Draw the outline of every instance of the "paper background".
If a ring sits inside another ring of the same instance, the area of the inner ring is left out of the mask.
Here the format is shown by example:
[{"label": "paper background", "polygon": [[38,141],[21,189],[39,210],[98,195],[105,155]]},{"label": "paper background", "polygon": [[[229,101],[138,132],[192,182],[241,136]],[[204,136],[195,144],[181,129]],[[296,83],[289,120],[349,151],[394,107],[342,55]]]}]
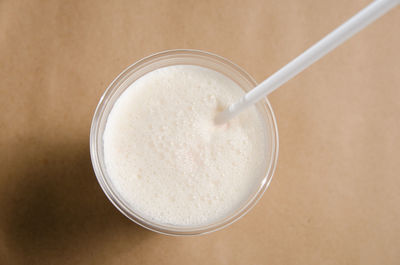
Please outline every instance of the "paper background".
[{"label": "paper background", "polygon": [[206,236],[185,238],[170,237],[150,232],[135,225],[116,210],[101,191],[92,170],[89,154],[89,127],[97,102],[107,86],[125,67],[152,53],[168,49],[187,48],[206,50],[228,58],[245,69],[260,82],[369,3],[365,0],[314,0],[184,1],[88,1],[43,1],[1,0],[0,5],[0,264],[287,264],[400,264],[400,37],[400,7],[395,9],[281,88],[269,97],[277,116],[280,139],[280,152],[277,170],[269,188],[260,202],[247,216],[228,228]]}]

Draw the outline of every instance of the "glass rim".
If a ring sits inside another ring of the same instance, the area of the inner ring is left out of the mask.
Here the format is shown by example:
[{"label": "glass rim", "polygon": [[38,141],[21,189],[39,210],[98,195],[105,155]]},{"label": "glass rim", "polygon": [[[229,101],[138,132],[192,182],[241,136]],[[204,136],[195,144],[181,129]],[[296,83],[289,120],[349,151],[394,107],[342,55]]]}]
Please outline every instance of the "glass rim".
[{"label": "glass rim", "polygon": [[265,98],[259,103],[263,105],[270,122],[271,148],[271,157],[269,162],[266,166],[266,174],[262,179],[256,193],[243,205],[239,209],[235,209],[232,214],[214,223],[198,226],[180,226],[161,224],[145,218],[136,212],[123,201],[115,190],[111,186],[108,179],[106,170],[101,162],[102,157],[99,152],[99,145],[100,129],[101,122],[104,117],[104,111],[110,101],[111,97],[116,90],[135,72],[161,60],[180,58],[191,58],[198,57],[206,61],[210,60],[222,67],[229,68],[252,84],[254,87],[258,84],[250,75],[237,65],[227,59],[209,52],[199,50],[185,49],[176,49],[174,50],[167,50],[152,54],[132,64],[123,70],[111,83],[100,98],[93,117],[90,132],[90,151],[92,163],[96,177],[103,191],[114,206],[123,214],[132,221],[145,228],[162,234],[179,236],[180,235],[198,235],[210,233],[221,229],[237,221],[252,209],[260,199],[269,185],[276,168],[279,147],[278,132],[275,115],[267,98]]}]

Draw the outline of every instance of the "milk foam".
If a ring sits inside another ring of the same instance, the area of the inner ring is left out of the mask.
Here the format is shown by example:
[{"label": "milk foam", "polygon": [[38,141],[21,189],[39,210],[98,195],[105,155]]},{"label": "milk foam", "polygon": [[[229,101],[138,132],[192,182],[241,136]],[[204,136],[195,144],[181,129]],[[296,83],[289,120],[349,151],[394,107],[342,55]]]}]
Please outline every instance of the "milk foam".
[{"label": "milk foam", "polygon": [[258,187],[265,173],[266,141],[264,123],[255,107],[249,108],[227,124],[216,126],[213,121],[216,113],[239,99],[245,92],[230,79],[215,71],[198,66],[178,65],[161,68],[145,75],[133,83],[118,99],[109,115],[103,137],[104,145],[104,155],[107,172],[115,189],[134,210],[144,217],[155,222],[166,224],[195,226],[210,223],[222,218],[242,205]]}]

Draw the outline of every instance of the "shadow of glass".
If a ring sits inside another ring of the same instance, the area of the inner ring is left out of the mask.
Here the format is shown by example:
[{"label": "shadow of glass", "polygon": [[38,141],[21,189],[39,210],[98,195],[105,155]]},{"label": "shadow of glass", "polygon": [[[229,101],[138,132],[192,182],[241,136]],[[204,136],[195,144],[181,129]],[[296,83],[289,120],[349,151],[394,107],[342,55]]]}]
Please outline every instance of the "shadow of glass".
[{"label": "shadow of glass", "polygon": [[97,249],[102,249],[123,238],[128,239],[133,248],[139,244],[153,233],[137,225],[126,218],[107,200],[98,183],[92,169],[89,152],[89,147],[87,143],[65,144],[48,144],[41,142],[34,144],[30,142],[21,142],[14,147],[11,159],[12,165],[6,165],[9,169],[7,178],[12,185],[0,193],[0,211],[2,215],[0,222],[0,229],[4,235],[6,247],[13,253],[13,257],[24,264],[44,264],[48,261],[55,262],[60,259],[71,258],[87,254],[92,254]]}]

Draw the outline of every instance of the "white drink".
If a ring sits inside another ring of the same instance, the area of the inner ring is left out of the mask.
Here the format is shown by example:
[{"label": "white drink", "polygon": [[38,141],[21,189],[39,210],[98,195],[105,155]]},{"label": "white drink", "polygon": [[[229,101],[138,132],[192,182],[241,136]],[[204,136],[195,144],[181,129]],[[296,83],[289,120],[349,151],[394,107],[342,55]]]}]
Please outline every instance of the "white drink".
[{"label": "white drink", "polygon": [[225,125],[214,125],[215,114],[239,99],[245,93],[238,85],[220,73],[198,66],[179,65],[161,68],[147,74],[136,81],[120,96],[109,115],[103,137],[104,145],[104,156],[107,172],[114,186],[121,196],[138,214],[152,221],[165,224],[192,226],[208,224],[226,216],[241,206],[260,185],[260,180],[265,177],[266,145],[265,124],[255,107],[250,108]]}]

